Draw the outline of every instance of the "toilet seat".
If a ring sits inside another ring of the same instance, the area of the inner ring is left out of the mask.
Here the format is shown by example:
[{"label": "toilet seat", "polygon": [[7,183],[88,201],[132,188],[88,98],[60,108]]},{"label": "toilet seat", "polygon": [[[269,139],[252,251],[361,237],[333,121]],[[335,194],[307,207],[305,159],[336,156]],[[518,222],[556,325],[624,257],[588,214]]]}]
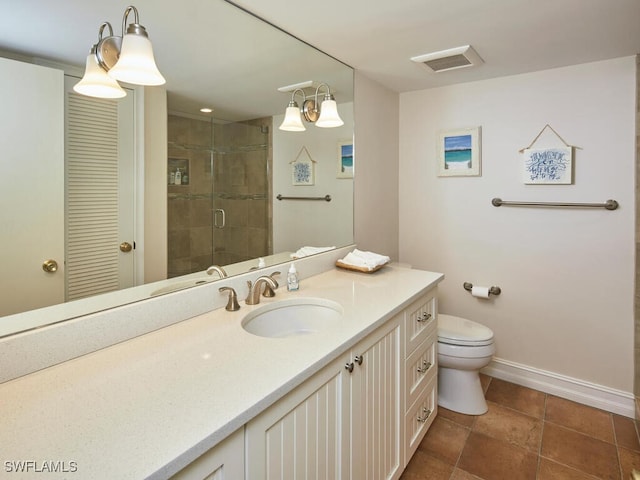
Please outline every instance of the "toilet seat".
[{"label": "toilet seat", "polygon": [[485,346],[493,343],[493,334],[492,330],[485,326],[464,318],[443,314],[438,314],[438,342],[452,345],[467,346]]}]

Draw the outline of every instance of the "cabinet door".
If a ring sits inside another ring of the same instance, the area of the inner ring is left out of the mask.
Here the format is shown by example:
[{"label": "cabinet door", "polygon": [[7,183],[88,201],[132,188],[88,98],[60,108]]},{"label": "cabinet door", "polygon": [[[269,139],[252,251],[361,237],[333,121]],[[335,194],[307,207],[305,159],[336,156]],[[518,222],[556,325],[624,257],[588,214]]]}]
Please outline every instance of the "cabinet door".
[{"label": "cabinet door", "polygon": [[361,480],[398,479],[403,469],[401,462],[401,404],[401,342],[400,319],[394,319],[361,343],[353,351],[352,360],[354,367],[351,377],[351,410],[352,426],[351,449],[351,478]]},{"label": "cabinet door", "polygon": [[172,478],[172,480],[244,480],[244,428],[240,429],[186,467]]},{"label": "cabinet door", "polygon": [[348,373],[345,367],[347,356],[343,356],[304,383],[253,420],[246,426],[247,478],[254,480],[264,479],[337,480],[348,478],[349,445],[349,402]]}]

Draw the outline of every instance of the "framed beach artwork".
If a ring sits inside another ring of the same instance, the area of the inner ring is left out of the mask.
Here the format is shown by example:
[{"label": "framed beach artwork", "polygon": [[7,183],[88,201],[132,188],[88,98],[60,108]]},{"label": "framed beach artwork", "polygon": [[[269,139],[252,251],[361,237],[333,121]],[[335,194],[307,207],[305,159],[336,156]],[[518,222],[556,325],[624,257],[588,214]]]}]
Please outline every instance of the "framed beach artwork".
[{"label": "framed beach artwork", "polygon": [[525,184],[560,184],[565,185],[572,184],[573,180],[573,149],[570,145],[565,147],[545,148],[534,149],[528,148],[523,150],[524,161],[523,164],[523,179]]},{"label": "framed beach artwork", "polygon": [[470,128],[439,132],[437,149],[438,159],[438,176],[477,176],[481,175],[481,127]]},{"label": "framed beach artwork", "polygon": [[337,178],[353,178],[354,171],[353,140],[345,140],[338,143],[338,163]]}]

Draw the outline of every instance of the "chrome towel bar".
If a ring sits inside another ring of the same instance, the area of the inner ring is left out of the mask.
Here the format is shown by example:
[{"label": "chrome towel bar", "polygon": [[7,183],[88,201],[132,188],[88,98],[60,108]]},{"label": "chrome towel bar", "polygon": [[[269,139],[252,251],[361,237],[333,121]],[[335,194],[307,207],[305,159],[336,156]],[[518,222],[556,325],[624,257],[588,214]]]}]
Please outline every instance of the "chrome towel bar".
[{"label": "chrome towel bar", "polygon": [[279,200],[318,200],[322,201],[323,200],[329,202],[332,200],[331,196],[327,194],[323,197],[299,197],[283,196],[279,193],[276,198]]},{"label": "chrome towel bar", "polygon": [[591,208],[604,208],[608,210],[613,210],[617,209],[619,205],[617,201],[610,199],[603,203],[574,203],[552,202],[530,202],[508,201],[504,201],[499,198],[493,198],[491,202],[493,206],[498,207],[503,205],[510,206],[531,206],[554,207],[568,207]]}]

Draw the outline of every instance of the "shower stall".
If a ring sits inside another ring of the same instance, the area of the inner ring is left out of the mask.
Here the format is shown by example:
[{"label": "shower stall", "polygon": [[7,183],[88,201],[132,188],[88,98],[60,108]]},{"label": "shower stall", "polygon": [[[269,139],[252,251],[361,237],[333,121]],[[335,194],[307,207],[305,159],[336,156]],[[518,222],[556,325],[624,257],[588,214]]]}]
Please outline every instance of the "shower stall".
[{"label": "shower stall", "polygon": [[168,274],[170,278],[204,270],[212,265],[226,265],[272,254],[271,187],[271,117],[241,122],[229,122],[171,114],[168,118],[168,159],[167,163],[168,203]]}]

